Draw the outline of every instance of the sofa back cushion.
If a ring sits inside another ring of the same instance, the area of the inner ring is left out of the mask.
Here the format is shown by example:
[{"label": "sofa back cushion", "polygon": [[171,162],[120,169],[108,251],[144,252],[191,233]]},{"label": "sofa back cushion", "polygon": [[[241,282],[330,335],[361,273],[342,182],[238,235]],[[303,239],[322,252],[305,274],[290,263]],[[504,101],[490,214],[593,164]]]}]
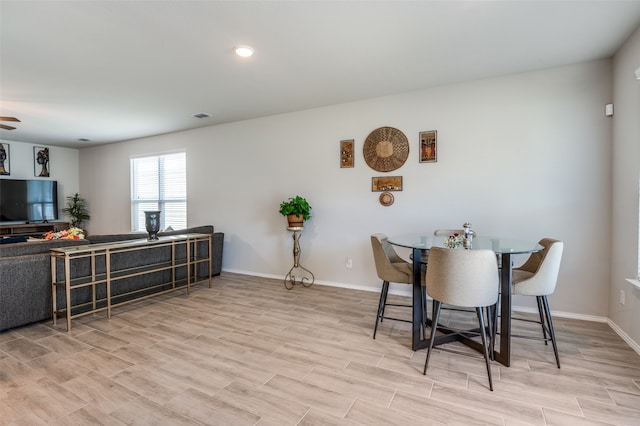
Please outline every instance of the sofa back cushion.
[{"label": "sofa back cushion", "polygon": [[147,238],[148,233],[130,233],[126,234],[116,234],[94,235],[89,235],[89,240],[92,244],[96,244],[116,242],[123,241],[139,239]]},{"label": "sofa back cushion", "polygon": [[44,253],[48,254],[51,248],[85,245],[89,244],[89,240],[79,240],[57,239],[55,240],[34,240],[26,242],[10,244],[4,244],[0,245],[0,258],[37,254]]},{"label": "sofa back cushion", "polygon": [[188,228],[180,230],[167,231],[159,232],[158,235],[161,236],[165,236],[185,234],[189,233],[210,234],[214,234],[214,227],[211,225],[206,225],[204,226],[200,226]]},{"label": "sofa back cushion", "polygon": [[[135,232],[137,233],[119,234],[93,235],[89,237],[90,242],[93,244],[114,242],[139,239],[147,238],[148,234],[145,232]],[[158,233],[158,236],[164,236],[177,235],[191,233],[213,234],[215,228],[211,225],[206,225],[204,226],[198,226],[184,229]]]}]

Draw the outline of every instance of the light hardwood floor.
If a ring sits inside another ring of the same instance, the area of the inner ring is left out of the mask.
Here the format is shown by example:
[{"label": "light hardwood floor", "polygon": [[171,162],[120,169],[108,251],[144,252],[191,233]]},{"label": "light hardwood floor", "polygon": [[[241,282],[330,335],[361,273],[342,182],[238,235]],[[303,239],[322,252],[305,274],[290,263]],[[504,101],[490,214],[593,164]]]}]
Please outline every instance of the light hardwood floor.
[{"label": "light hardwood floor", "polygon": [[[489,392],[483,359],[438,350],[433,354],[427,376],[421,375],[426,352],[410,350],[410,324],[391,321],[382,322],[375,340],[371,338],[379,294],[316,285],[287,291],[281,281],[228,273],[215,278],[212,290],[201,284],[188,296],[177,292],[114,309],[111,321],[102,313],[74,320],[71,332],[67,333],[61,320],[55,328],[47,321],[0,334],[0,424],[7,425],[374,425],[488,424],[495,425],[640,425],[640,357],[605,324],[555,318],[562,368],[556,369],[552,349],[541,342],[515,339],[511,368],[493,362],[494,392]],[[516,321],[515,328],[538,330]],[[451,322],[462,314],[449,311]],[[397,314],[410,317],[409,309]]]}]

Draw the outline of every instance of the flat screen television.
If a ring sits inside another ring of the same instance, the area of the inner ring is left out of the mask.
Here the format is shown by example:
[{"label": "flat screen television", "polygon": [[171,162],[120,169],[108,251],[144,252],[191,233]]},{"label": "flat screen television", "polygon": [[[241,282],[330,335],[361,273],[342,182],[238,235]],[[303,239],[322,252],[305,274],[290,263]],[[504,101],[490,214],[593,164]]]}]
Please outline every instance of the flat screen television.
[{"label": "flat screen television", "polygon": [[50,221],[58,219],[57,186],[57,181],[47,180],[30,180],[0,179],[0,222],[23,222],[27,223],[44,222]]}]

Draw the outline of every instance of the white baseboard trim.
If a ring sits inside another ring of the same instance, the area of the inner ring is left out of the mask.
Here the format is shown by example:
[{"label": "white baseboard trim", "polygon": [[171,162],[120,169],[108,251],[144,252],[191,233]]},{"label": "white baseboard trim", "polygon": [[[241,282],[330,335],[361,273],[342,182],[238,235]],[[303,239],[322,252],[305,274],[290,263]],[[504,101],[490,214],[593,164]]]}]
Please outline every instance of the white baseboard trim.
[{"label": "white baseboard trim", "polygon": [[[553,317],[572,319],[587,321],[605,323],[609,322],[607,317],[588,315],[559,311],[555,311],[551,311]],[[538,314],[538,310],[536,308],[516,306],[513,306],[512,310],[518,312]]]},{"label": "white baseboard trim", "polygon": [[253,276],[265,278],[284,280],[284,277],[279,275],[265,274],[261,273],[257,273],[253,271],[249,271],[230,269],[222,269],[222,272],[234,273],[237,274]]},{"label": "white baseboard trim", "polygon": [[[374,292],[379,293],[381,288],[375,288],[368,286],[349,284],[326,281],[320,281],[316,280],[313,285],[321,285],[356,290]],[[234,273],[280,280],[284,282],[284,277],[280,275],[265,274],[240,270],[224,269],[224,272]],[[413,294],[407,290],[403,291],[393,290],[390,289],[390,293],[409,297]],[[392,284],[391,287],[395,286],[398,284]],[[403,287],[409,288],[405,284]]]},{"label": "white baseboard trim", "polygon": [[625,342],[636,352],[640,355],[640,345],[636,342],[629,336],[616,324],[611,320],[607,318],[607,323]]},{"label": "white baseboard trim", "polygon": [[[640,354],[640,345],[636,342],[611,320],[607,317],[588,315],[559,311],[552,311],[552,316],[562,318],[603,323],[607,323],[633,350]],[[313,285],[321,285],[356,290],[380,293],[380,289],[368,286],[341,283],[337,282],[321,281],[315,281]],[[403,284],[390,283],[389,293],[401,296],[412,297],[412,291],[410,286]],[[265,274],[259,274],[254,272],[242,271],[238,270],[224,269],[225,272],[256,276],[267,278],[284,280],[284,276]],[[517,312],[538,314],[537,309],[528,307],[517,306],[513,306],[512,309]]]}]

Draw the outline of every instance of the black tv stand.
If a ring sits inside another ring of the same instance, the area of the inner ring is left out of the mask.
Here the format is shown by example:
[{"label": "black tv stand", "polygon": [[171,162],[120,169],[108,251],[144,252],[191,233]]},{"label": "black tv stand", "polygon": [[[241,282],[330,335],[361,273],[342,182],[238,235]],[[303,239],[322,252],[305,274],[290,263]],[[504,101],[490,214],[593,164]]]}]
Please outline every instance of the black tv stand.
[{"label": "black tv stand", "polygon": [[46,223],[35,223],[13,224],[4,224],[0,225],[0,236],[4,237],[15,236],[27,236],[42,237],[42,235],[48,232],[57,232],[69,228],[69,222],[48,222]]}]

